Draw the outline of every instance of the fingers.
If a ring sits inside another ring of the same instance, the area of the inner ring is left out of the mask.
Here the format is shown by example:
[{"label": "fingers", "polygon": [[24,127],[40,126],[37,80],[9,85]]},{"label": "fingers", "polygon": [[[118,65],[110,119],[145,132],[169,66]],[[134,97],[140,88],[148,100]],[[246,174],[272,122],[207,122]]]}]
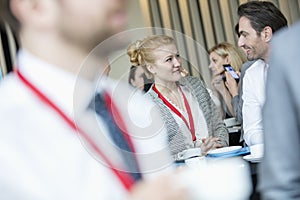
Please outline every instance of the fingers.
[{"label": "fingers", "polygon": [[229,73],[230,72],[225,72],[226,80],[225,84],[228,90],[231,94],[232,96],[236,96],[238,93],[238,85],[236,81]]},{"label": "fingers", "polygon": [[222,147],[222,145],[218,142],[221,140],[217,137],[210,137],[212,136],[206,138],[202,138],[202,143],[200,147],[203,153],[203,155],[206,155],[208,151],[216,148]]},{"label": "fingers", "polygon": [[214,137],[210,136],[206,138],[202,138],[202,142],[204,143],[215,142],[217,142],[221,140],[217,137]]},{"label": "fingers", "polygon": [[229,72],[225,72],[226,80],[227,84],[231,85],[235,84],[233,85],[237,85],[236,81],[235,80]]},{"label": "fingers", "polygon": [[230,74],[229,72],[225,72],[226,80],[226,82],[234,79]]},{"label": "fingers", "polygon": [[189,73],[186,69],[182,67],[181,70],[181,76],[184,77],[188,76],[189,74]]}]

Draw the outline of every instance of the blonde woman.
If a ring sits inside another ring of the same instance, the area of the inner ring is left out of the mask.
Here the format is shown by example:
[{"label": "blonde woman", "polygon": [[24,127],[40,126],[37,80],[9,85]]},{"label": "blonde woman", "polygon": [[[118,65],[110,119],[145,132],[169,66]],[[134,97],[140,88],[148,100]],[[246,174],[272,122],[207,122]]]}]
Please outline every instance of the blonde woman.
[{"label": "blonde woman", "polygon": [[198,78],[190,76],[184,76],[184,71],[181,63],[181,59],[177,47],[173,38],[165,35],[155,35],[148,37],[141,41],[137,41],[128,47],[128,53],[132,65],[138,66],[139,65],[143,67],[146,74],[149,78],[153,78],[154,83],[146,94],[151,97],[158,106],[166,123],[166,127],[168,132],[169,146],[175,160],[177,157],[178,153],[190,148],[200,147],[203,155],[211,149],[228,146],[228,133],[226,128],[223,123],[219,112],[212,100],[203,82]]},{"label": "blonde woman", "polygon": [[224,65],[231,65],[235,73],[239,76],[242,66],[247,60],[244,54],[236,47],[232,44],[226,42],[222,42],[213,47],[209,51],[210,63],[209,67],[212,73],[212,85],[214,90],[214,94],[218,97],[221,103],[221,111],[223,119],[229,117],[234,117],[235,113],[233,108],[231,104],[232,97],[229,91],[226,86],[225,80],[225,76],[224,71],[225,73]]}]

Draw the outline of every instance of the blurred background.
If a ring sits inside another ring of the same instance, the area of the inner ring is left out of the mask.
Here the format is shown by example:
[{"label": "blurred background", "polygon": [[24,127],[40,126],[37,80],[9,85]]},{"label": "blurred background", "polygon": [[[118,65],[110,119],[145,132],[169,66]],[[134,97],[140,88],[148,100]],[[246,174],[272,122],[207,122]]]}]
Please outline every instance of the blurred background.
[{"label": "blurred background", "polygon": [[[167,34],[172,36],[176,39],[179,50],[183,60],[183,66],[194,76],[202,77],[210,88],[210,72],[208,68],[209,62],[207,50],[218,43],[226,41],[237,45],[237,38],[234,28],[238,20],[237,13],[237,9],[239,5],[251,0],[129,0],[129,25],[128,29],[132,31],[132,41],[143,38],[149,34]],[[6,24],[1,28],[0,49],[0,65],[3,76],[12,70],[15,63],[15,58],[18,45],[12,32]],[[124,49],[109,57],[111,67],[110,76],[113,78],[127,80],[130,63]],[[284,14],[288,20],[289,25],[295,23],[300,17],[300,0],[268,0],[275,4]]]}]

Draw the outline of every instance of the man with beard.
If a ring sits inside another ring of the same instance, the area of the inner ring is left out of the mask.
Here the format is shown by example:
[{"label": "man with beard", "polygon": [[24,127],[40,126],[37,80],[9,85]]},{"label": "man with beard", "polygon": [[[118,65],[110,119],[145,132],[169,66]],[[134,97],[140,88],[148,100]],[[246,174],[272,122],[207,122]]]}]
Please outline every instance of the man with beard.
[{"label": "man with beard", "polygon": [[263,131],[261,110],[265,99],[265,82],[269,65],[267,63],[269,54],[271,50],[270,43],[273,36],[280,29],[287,26],[287,20],[277,7],[273,3],[265,1],[251,1],[239,6],[238,10],[239,22],[239,35],[238,44],[246,54],[248,60],[260,59],[253,64],[246,72],[243,81],[243,93],[242,97],[243,101],[243,110],[242,108],[243,118],[244,140],[248,146],[263,143]]}]

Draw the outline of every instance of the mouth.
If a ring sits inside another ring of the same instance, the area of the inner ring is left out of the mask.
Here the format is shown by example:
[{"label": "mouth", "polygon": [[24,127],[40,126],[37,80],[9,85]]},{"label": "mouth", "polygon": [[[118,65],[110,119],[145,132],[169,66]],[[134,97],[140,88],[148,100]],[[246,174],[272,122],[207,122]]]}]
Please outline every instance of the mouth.
[{"label": "mouth", "polygon": [[243,50],[247,55],[251,53],[251,48],[250,48],[247,46],[243,46],[242,48]]},{"label": "mouth", "polygon": [[173,71],[173,73],[181,72],[180,68],[175,68]]}]

